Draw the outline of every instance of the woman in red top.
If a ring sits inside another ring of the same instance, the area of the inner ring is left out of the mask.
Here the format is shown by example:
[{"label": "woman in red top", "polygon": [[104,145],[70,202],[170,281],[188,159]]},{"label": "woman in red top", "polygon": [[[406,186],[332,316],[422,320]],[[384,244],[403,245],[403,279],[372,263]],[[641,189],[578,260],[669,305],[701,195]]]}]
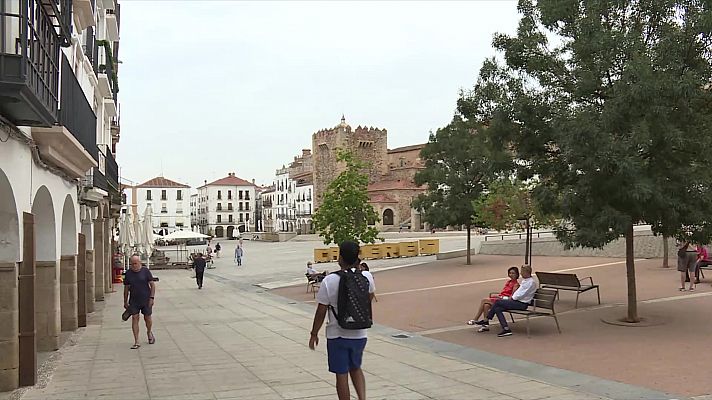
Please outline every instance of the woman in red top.
[{"label": "woman in red top", "polygon": [[474,325],[482,315],[488,312],[494,302],[500,299],[507,299],[511,297],[514,292],[518,289],[519,285],[518,279],[519,277],[519,271],[517,267],[510,267],[508,270],[509,279],[502,290],[498,295],[489,297],[481,300],[478,311],[474,319],[467,321],[467,325]]}]

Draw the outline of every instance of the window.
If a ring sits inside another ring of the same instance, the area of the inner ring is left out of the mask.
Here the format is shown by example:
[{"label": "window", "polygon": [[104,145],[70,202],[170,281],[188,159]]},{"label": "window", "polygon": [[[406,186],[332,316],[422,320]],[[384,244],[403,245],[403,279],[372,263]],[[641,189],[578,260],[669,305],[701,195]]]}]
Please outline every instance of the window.
[{"label": "window", "polygon": [[248,191],[245,191],[245,200],[250,200],[250,196]]},{"label": "window", "polygon": [[241,213],[239,213],[239,222],[243,222],[243,214]]},{"label": "window", "polygon": [[181,228],[185,225],[181,222],[177,222],[176,224],[176,228],[177,227]]},{"label": "window", "polygon": [[228,220],[229,222],[233,222],[233,215],[231,214],[229,215],[228,216]]},{"label": "window", "polygon": [[151,201],[152,199],[152,192],[151,190],[147,190],[146,195],[146,199],[147,201]]},{"label": "window", "polygon": [[220,223],[221,221],[221,215],[217,215],[217,222]]},{"label": "window", "polygon": [[246,221],[248,221],[249,223],[250,216],[249,212],[248,214],[245,214]]},{"label": "window", "polygon": [[167,201],[167,192],[166,190],[162,190],[161,193],[161,200],[165,201],[166,199]]},{"label": "window", "polygon": [[227,193],[228,199],[229,200],[233,199],[232,198],[232,194],[231,190],[228,190],[228,195]]},{"label": "window", "polygon": [[182,195],[182,190],[177,190],[177,200],[183,200]]},{"label": "window", "polygon": [[249,203],[245,203],[245,210],[247,211],[251,210],[250,209]]},{"label": "window", "polygon": [[243,204],[244,203],[240,202],[238,204],[239,207],[238,210],[241,211],[243,210]]},{"label": "window", "polygon": [[166,213],[168,212],[166,203],[162,203],[161,208],[161,213],[165,214]]},{"label": "window", "polygon": [[160,227],[164,227],[166,228],[168,227],[168,223],[166,222],[164,222],[160,224]]},{"label": "window", "polygon": [[228,206],[228,210],[233,210],[233,208],[232,203],[228,203],[227,206]]},{"label": "window", "polygon": [[239,200],[242,200],[243,198],[243,191],[241,190],[239,191],[238,192],[238,196]]},{"label": "window", "polygon": [[219,190],[218,189],[217,195],[217,199],[220,200],[222,199],[221,191]]},{"label": "window", "polygon": [[221,211],[222,210],[222,206],[221,203],[217,203],[217,211]]}]

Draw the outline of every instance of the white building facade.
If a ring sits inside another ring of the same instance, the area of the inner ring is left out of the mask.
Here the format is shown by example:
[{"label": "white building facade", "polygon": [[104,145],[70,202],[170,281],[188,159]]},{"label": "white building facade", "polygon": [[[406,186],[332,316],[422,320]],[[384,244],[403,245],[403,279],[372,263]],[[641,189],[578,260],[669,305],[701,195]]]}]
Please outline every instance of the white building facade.
[{"label": "white building facade", "polygon": [[274,222],[275,218],[276,210],[275,196],[276,192],[274,187],[270,187],[260,193],[262,204],[261,214],[262,224],[262,228],[264,232],[275,232]]},{"label": "white building facade", "polygon": [[143,216],[147,207],[151,205],[154,233],[161,235],[166,235],[177,230],[191,230],[190,207],[190,186],[161,177],[157,177],[131,188],[131,208],[134,213]]},{"label": "white building facade", "polygon": [[218,238],[226,238],[235,237],[238,233],[255,231],[256,185],[238,177],[233,173],[229,173],[227,177],[220,179],[197,188],[198,206],[198,224],[201,233]]},{"label": "white building facade", "polygon": [[0,168],[0,327],[0,392],[35,384],[37,380],[37,353],[57,350],[68,335],[60,335],[87,325],[87,314],[94,311],[94,302],[104,300],[104,295],[112,289],[112,262],[114,230],[121,204],[118,166],[115,155],[119,135],[117,71],[120,9],[116,1],[64,0],[53,2],[7,0],[2,4],[0,54]]},{"label": "white building facade", "polygon": [[296,232],[299,234],[306,234],[313,233],[313,227],[312,216],[314,211],[313,208],[313,183],[305,181],[295,183],[295,205],[296,227]]},{"label": "white building facade", "polygon": [[190,222],[191,230],[195,230],[198,226],[198,193],[193,193],[190,197]]}]

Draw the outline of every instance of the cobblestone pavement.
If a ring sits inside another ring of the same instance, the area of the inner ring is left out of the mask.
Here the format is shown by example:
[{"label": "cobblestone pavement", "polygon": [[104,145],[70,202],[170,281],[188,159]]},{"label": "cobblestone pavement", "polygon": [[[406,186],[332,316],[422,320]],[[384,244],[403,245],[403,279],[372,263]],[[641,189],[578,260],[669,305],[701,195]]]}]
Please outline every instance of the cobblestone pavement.
[{"label": "cobblestone pavement", "polygon": [[[325,345],[323,341],[316,351],[309,351],[307,344],[311,313],[278,297],[258,291],[249,291],[231,283],[208,278],[203,290],[197,290],[187,271],[165,271],[160,273],[161,279],[155,307],[155,326],[156,344],[148,345],[145,340],[139,350],[129,350],[132,341],[129,322],[121,322],[121,292],[108,296],[104,309],[91,323],[62,349],[56,361],[56,370],[49,381],[25,392],[23,399],[329,399],[335,398],[332,375],[326,369]],[[595,399],[599,397],[544,383],[458,359],[440,356],[428,350],[403,344],[396,339],[376,333],[370,336],[364,363],[370,399],[559,399]]]}]

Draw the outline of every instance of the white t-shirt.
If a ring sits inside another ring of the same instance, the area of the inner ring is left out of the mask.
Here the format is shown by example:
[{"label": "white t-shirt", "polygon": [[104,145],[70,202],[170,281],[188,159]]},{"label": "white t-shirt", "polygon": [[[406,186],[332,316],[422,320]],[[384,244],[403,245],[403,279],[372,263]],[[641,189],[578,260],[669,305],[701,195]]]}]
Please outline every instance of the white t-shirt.
[{"label": "white t-shirt", "polygon": [[310,266],[308,266],[306,270],[306,273],[309,274],[316,274],[319,273]]},{"label": "white t-shirt", "polygon": [[[338,313],[338,296],[340,277],[338,274],[328,274],[322,281],[318,292],[316,296],[316,301],[320,304],[333,306],[335,311]],[[333,311],[329,307],[326,328],[326,335],[327,339],[343,338],[352,339],[359,339],[367,337],[367,329],[351,330],[341,328],[338,323]],[[374,293],[375,289],[375,285],[372,274],[368,271],[361,272],[369,280],[369,293]]]}]

